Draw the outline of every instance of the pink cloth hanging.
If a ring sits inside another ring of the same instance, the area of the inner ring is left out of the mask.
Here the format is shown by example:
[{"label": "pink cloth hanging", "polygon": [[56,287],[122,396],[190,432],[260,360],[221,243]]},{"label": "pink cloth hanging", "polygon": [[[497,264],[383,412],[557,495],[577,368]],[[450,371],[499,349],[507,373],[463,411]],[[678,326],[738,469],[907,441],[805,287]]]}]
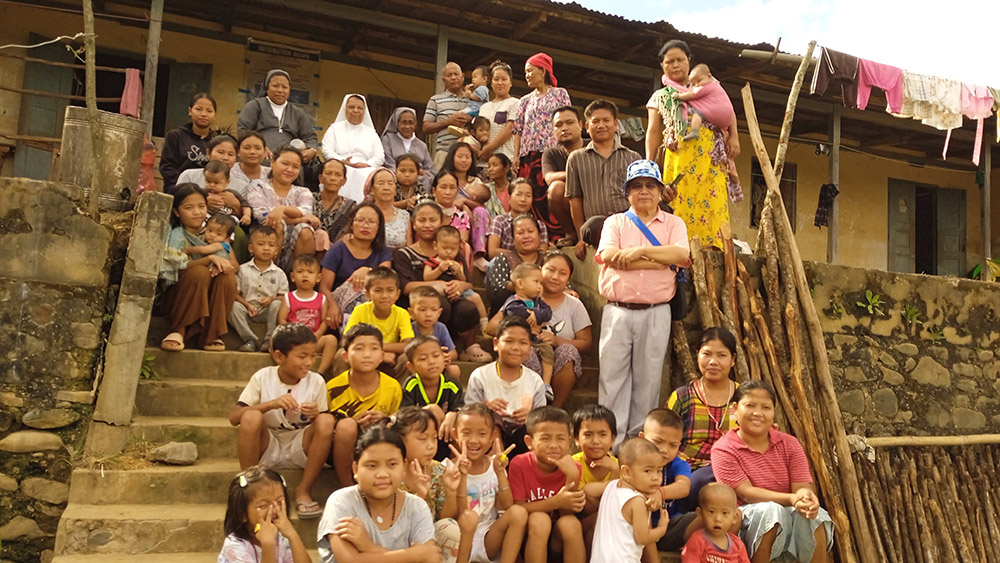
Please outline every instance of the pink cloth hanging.
[{"label": "pink cloth hanging", "polygon": [[140,70],[133,68],[129,68],[125,70],[125,84],[120,105],[120,114],[136,118],[140,118],[143,85],[140,76]]},{"label": "pink cloth hanging", "polygon": [[903,72],[900,68],[859,58],[858,62],[857,97],[857,107],[862,110],[866,109],[872,86],[878,87],[885,91],[888,107],[891,113],[900,113],[902,109],[903,93]]},{"label": "pink cloth hanging", "polygon": [[972,162],[978,166],[980,161],[984,123],[984,119],[992,115],[994,99],[988,87],[962,83],[961,110],[965,116],[976,121],[977,125]]}]

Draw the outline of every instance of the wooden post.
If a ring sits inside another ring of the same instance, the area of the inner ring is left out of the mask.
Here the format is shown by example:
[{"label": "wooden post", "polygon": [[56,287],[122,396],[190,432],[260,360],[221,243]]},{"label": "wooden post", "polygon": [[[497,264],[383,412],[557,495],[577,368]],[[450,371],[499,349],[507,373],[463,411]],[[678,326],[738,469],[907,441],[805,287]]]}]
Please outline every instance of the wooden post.
[{"label": "wooden post", "polygon": [[97,220],[99,216],[99,177],[98,173],[100,156],[103,152],[96,93],[96,38],[92,0],[82,0],[85,38],[85,93],[87,113],[92,143],[91,158],[92,179],[89,187],[88,210],[92,218]]},{"label": "wooden post", "polygon": [[437,38],[436,69],[436,76],[435,93],[441,93],[445,90],[440,74],[448,60],[449,27],[439,24]]},{"label": "wooden post", "polygon": [[[831,145],[829,157],[830,163],[830,182],[839,189],[840,183],[840,155],[841,133],[841,107],[836,104],[831,104],[832,108],[831,125]],[[831,205],[828,229],[827,254],[827,262],[831,264],[836,263],[838,256],[839,216],[839,199],[835,197]]]},{"label": "wooden post", "polygon": [[984,135],[983,144],[983,161],[985,170],[982,188],[982,267],[982,273],[980,279],[987,281],[993,281],[988,261],[991,257],[991,170],[992,166],[991,163],[992,141],[989,135]]},{"label": "wooden post", "polygon": [[803,83],[806,72],[812,61],[812,54],[816,45],[816,41],[811,41],[808,46],[807,51],[802,58],[794,80],[792,84],[788,98],[785,115],[780,133],[776,154],[773,165],[776,179],[779,183],[782,176],[786,153],[791,132],[791,128],[799,94]]},{"label": "wooden post", "polygon": [[141,113],[141,118],[145,123],[145,133],[148,138],[152,138],[153,119],[155,106],[155,98],[157,79],[157,71],[162,21],[164,5],[164,0],[152,0],[151,4],[146,56]]}]

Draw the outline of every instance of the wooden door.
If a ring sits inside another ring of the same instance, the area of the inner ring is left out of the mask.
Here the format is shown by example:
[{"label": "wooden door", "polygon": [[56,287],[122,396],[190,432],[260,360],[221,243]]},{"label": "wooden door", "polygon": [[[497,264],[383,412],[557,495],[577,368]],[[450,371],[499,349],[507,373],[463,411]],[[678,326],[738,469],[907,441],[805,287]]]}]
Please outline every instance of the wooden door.
[{"label": "wooden door", "polygon": [[[69,104],[68,100],[34,95],[22,94],[17,134],[51,138],[61,138],[65,109]],[[25,62],[23,89],[65,94],[71,94],[73,83],[73,69],[53,66],[35,62]],[[13,176],[44,180],[49,178],[53,155],[52,151],[44,148],[47,144],[17,141],[15,149]],[[64,46],[54,44],[30,50],[32,57],[61,62],[72,62],[71,58]],[[34,43],[44,41],[44,37],[31,33],[28,41]]]},{"label": "wooden door", "polygon": [[[196,94],[202,92],[211,92],[212,65],[191,63],[171,63],[169,67],[169,83],[166,104],[166,113],[163,133],[168,132],[189,122],[188,109],[192,97]],[[219,115],[216,119],[216,127],[230,125],[234,135],[235,129],[236,116],[223,116]]]},{"label": "wooden door", "polygon": [[966,190],[942,188],[938,188],[936,192],[936,221],[937,275],[966,276]]},{"label": "wooden door", "polygon": [[916,205],[915,188],[913,184],[889,178],[888,197],[888,222],[887,267],[889,271],[905,272],[909,273],[914,271],[915,267],[916,234],[915,229],[915,209]]}]

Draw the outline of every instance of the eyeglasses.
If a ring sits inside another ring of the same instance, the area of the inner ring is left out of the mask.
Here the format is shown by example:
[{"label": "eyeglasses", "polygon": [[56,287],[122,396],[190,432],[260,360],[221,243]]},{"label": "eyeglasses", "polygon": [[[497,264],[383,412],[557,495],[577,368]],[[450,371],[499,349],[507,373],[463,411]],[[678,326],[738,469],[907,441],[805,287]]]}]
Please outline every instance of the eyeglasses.
[{"label": "eyeglasses", "polygon": [[360,225],[378,225],[379,221],[376,219],[354,218],[354,223]]}]

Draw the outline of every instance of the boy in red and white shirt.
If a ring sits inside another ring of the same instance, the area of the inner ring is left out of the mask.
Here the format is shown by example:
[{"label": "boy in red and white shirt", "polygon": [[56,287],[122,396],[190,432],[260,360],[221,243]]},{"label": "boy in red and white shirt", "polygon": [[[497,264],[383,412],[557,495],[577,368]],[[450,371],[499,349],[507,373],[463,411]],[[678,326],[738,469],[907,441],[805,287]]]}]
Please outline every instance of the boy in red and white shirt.
[{"label": "boy in red and white shirt", "polygon": [[696,510],[704,525],[703,529],[697,530],[688,540],[682,552],[682,563],[751,563],[746,548],[741,539],[730,531],[734,524],[741,516],[737,504],[737,494],[729,487],[720,483],[710,483],[699,491],[699,505]]},{"label": "boy in red and white shirt", "polygon": [[320,277],[321,269],[320,264],[312,253],[294,257],[292,264],[291,280],[295,285],[296,289],[285,294],[278,315],[278,324],[295,323],[303,324],[313,331],[317,339],[317,349],[322,354],[317,371],[327,379],[327,372],[333,363],[338,343],[336,336],[327,333],[325,320],[329,305],[324,295],[315,289]]}]

